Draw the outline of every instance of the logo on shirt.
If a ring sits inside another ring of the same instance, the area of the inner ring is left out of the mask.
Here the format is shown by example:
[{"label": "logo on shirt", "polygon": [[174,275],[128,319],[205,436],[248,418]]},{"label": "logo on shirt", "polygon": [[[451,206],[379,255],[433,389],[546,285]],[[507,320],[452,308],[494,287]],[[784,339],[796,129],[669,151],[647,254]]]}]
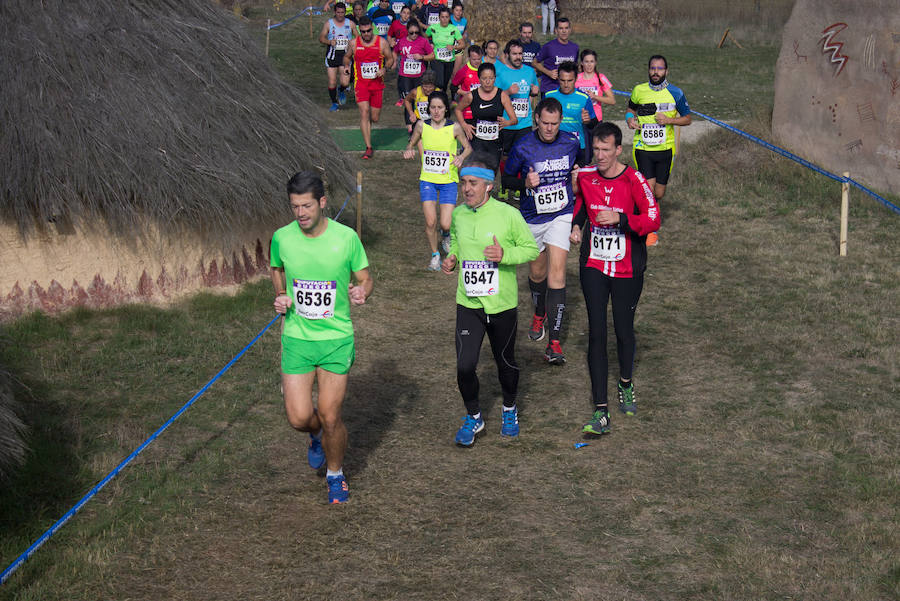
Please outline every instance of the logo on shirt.
[{"label": "logo on shirt", "polygon": [[536,172],[541,173],[547,171],[570,170],[569,157],[566,157],[558,159],[551,159],[535,163],[534,167]]}]

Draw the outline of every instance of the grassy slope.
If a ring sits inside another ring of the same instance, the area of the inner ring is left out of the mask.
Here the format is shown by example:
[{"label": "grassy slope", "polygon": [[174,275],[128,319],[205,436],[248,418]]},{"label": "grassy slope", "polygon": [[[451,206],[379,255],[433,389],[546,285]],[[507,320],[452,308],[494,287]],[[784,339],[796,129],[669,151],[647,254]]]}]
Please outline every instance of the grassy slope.
[{"label": "grassy slope", "polygon": [[[191,409],[28,562],[0,592],[2,599],[285,599],[306,598],[443,599],[660,599],[891,598],[900,594],[897,523],[900,372],[896,216],[855,193],[851,204],[850,257],[837,258],[838,187],[723,133],[684,150],[672,182],[661,246],[654,250],[637,321],[640,414],[632,420],[613,415],[613,434],[577,452],[571,446],[589,409],[584,311],[574,259],[569,264],[570,319],[564,342],[571,363],[559,370],[542,365],[538,347],[520,338],[522,437],[510,445],[498,441],[499,391],[485,351],[481,373],[489,431],[471,452],[449,444],[461,412],[452,365],[453,279],[426,273],[414,164],[381,154],[365,167],[367,208],[364,237],[378,287],[370,305],[355,312],[359,347],[346,408],[352,443],[347,466],[355,503],[338,509],[324,506],[324,483],[306,468],[302,441],[283,420],[277,377],[278,336],[271,332]],[[270,319],[271,289],[260,282],[231,298],[203,294],[167,310],[133,307],[52,318],[36,315],[5,328],[2,361],[16,373],[34,432],[32,456],[24,473],[0,491],[0,557],[6,565],[198,389]],[[771,80],[749,84],[724,74],[768,71],[733,54],[730,63],[691,81],[686,65],[712,65],[721,54],[696,46],[664,45],[694,106],[707,91],[712,106],[748,116],[755,103],[736,103],[743,89],[771,95]],[[623,66],[639,63],[648,49],[621,41],[608,42]]]}]

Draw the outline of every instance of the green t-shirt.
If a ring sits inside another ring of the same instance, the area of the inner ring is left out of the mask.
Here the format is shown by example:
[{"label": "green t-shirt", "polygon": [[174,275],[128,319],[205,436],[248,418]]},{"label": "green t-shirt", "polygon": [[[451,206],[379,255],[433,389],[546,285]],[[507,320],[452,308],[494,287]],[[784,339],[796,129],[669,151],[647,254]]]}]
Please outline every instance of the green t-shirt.
[{"label": "green t-shirt", "polygon": [[455,54],[451,51],[445,56],[439,56],[439,53],[445,52],[439,49],[454,45],[462,37],[457,27],[451,24],[443,28],[439,23],[429,26],[426,30],[425,35],[431,39],[435,50],[435,59],[444,62],[452,62]]},{"label": "green t-shirt", "polygon": [[356,272],[368,267],[367,256],[359,238],[354,230],[329,219],[325,231],[315,238],[306,237],[295,220],[274,233],[271,243],[270,266],[285,269],[287,293],[292,299],[292,304],[286,315],[283,335],[304,340],[329,340],[353,336],[348,289],[352,272]]},{"label": "green t-shirt", "polygon": [[[539,255],[538,248],[530,229],[518,209],[490,197],[486,203],[474,211],[464,204],[457,206],[453,211],[451,229],[451,246],[449,254],[456,256],[459,273],[456,303],[469,308],[482,308],[488,314],[495,314],[516,307],[518,303],[516,265],[533,260]],[[503,256],[499,264],[486,261],[484,254],[485,247],[493,244],[494,235],[503,249]]]}]

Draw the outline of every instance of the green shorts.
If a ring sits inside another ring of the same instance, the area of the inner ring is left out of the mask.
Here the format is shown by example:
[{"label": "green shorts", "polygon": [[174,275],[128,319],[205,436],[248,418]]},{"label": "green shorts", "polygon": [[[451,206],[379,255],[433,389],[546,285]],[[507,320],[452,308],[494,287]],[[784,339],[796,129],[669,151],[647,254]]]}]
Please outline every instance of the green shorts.
[{"label": "green shorts", "polygon": [[282,358],[281,362],[282,372],[286,374],[304,374],[314,371],[317,366],[325,370],[337,374],[347,374],[355,360],[355,348],[353,336],[335,339],[310,341],[282,335]]}]

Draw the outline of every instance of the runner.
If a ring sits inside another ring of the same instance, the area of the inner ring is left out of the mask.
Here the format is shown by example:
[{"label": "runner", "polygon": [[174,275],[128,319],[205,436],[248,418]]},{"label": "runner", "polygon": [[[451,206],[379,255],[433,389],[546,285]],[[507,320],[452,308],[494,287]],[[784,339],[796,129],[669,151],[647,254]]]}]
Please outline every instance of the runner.
[{"label": "runner", "polygon": [[[407,35],[398,42],[394,49],[398,66],[398,90],[400,98],[399,104],[402,106],[405,97],[420,84],[425,68],[425,62],[433,60],[434,56],[432,47],[428,40],[421,35],[421,27],[417,20],[410,20],[407,25]],[[404,12],[408,10],[404,7]]]},{"label": "runner", "polygon": [[[503,153],[508,155],[515,143],[521,138],[531,133],[532,119],[532,110],[530,97],[538,94],[537,76],[533,68],[523,65],[523,51],[521,43],[516,40],[511,40],[506,44],[505,51],[509,61],[508,65],[501,62],[495,63],[496,75],[496,86],[506,91],[510,98],[514,113],[508,113],[504,113],[504,118],[512,123],[501,130],[501,144]],[[500,192],[497,197],[503,199],[508,198],[507,186],[503,184]],[[517,118],[517,122],[513,125],[511,117],[514,114]],[[502,163],[500,169],[504,171]]]},{"label": "runner", "polygon": [[519,25],[519,41],[523,49],[523,64],[533,67],[533,62],[538,53],[540,52],[541,44],[533,40],[534,27],[532,23],[528,22],[524,22]]},{"label": "runner", "polygon": [[[451,81],[451,97],[455,97],[458,103],[459,97],[463,94],[468,93],[480,86],[478,69],[482,62],[482,50],[480,46],[473,45],[468,48],[468,62],[464,67],[456,72]],[[471,110],[467,110],[464,115],[467,120],[472,118]]]},{"label": "runner", "polygon": [[557,21],[556,31],[557,37],[549,41],[542,46],[532,65],[541,76],[540,81],[540,91],[542,96],[548,92],[558,87],[557,81],[557,68],[564,62],[569,61],[577,63],[579,55],[579,45],[569,40],[571,29],[569,18],[563,17]]},{"label": "runner", "polygon": [[484,53],[483,62],[485,62],[493,64],[499,60],[499,43],[495,40],[492,39],[485,42],[484,47]]},{"label": "runner", "polygon": [[[593,417],[583,427],[583,433],[599,435],[610,432],[610,420],[608,408],[607,304],[611,297],[620,376],[616,387],[620,411],[633,416],[637,410],[635,390],[632,380],[635,352],[634,316],[641,293],[647,260],[645,237],[660,227],[659,212],[652,191],[641,174],[618,160],[622,150],[622,131],[614,123],[602,122],[593,130],[595,165],[578,171],[576,205],[570,240],[576,244],[582,241],[580,257],[580,278],[589,320],[588,363],[594,407]],[[589,230],[583,235],[582,230],[585,222],[589,222]]]},{"label": "runner", "polygon": [[477,154],[468,158],[460,172],[463,203],[453,211],[451,244],[450,251],[442,265],[443,272],[450,275],[459,263],[460,269],[456,297],[457,307],[456,330],[457,382],[466,410],[462,425],[455,437],[455,443],[469,448],[485,427],[479,401],[479,383],[476,370],[484,335],[488,335],[496,366],[503,397],[501,436],[516,437],[519,433],[517,400],[518,368],[515,358],[518,293],[516,265],[532,260],[538,255],[538,249],[526,223],[516,209],[490,197],[495,176],[492,156]]},{"label": "runner", "polygon": [[379,0],[378,4],[368,11],[367,15],[374,25],[376,34],[386,40],[392,23],[396,17],[390,5],[390,0]]},{"label": "runner", "polygon": [[394,58],[385,39],[374,35],[374,27],[369,17],[362,17],[359,22],[359,35],[348,48],[343,60],[346,74],[350,74],[350,65],[354,64],[355,74],[355,95],[360,114],[360,128],[366,148],[361,159],[371,159],[374,153],[371,140],[371,126],[378,121],[382,105],[385,71],[393,66]]},{"label": "runner", "polygon": [[365,3],[360,0],[355,0],[352,7],[352,13],[345,16],[357,27],[358,27],[360,19],[365,16],[366,11],[365,8]]},{"label": "runner", "polygon": [[[450,104],[447,95],[440,90],[429,94],[429,110],[430,120],[416,122],[412,135],[403,154],[404,159],[411,159],[417,154],[413,148],[421,140],[421,154],[420,194],[425,220],[425,231],[431,251],[431,257],[427,270],[438,271],[441,267],[436,226],[438,220],[437,209],[440,205],[440,225],[442,237],[441,246],[446,254],[450,248],[450,232],[452,212],[457,200],[458,167],[471,152],[471,148],[460,124],[451,122],[448,118]],[[462,152],[458,152],[458,145],[462,147]]]},{"label": "runner", "polygon": [[[467,137],[471,142],[473,151],[480,151],[491,155],[495,162],[499,163],[502,149],[499,133],[501,128],[517,124],[517,118],[508,94],[495,86],[496,74],[494,64],[484,63],[478,67],[479,86],[463,96],[457,105],[455,111],[457,122],[461,123]],[[467,120],[463,116],[467,110],[473,116]],[[509,119],[504,118],[505,114],[511,115]]]},{"label": "runner", "polygon": [[[418,121],[429,118],[428,111],[428,99],[431,93],[437,89],[435,83],[436,79],[433,71],[426,71],[421,78],[421,84],[415,89],[414,93],[408,94],[404,100],[405,113],[404,115],[410,137],[412,136],[413,125]],[[420,142],[419,148],[420,154],[422,150]]]},{"label": "runner", "polygon": [[[288,181],[287,191],[295,221],[277,230],[272,237],[270,253],[271,277],[275,290],[274,309],[285,316],[282,338],[282,385],[288,423],[297,430],[309,433],[308,464],[315,470],[326,464],[329,504],[344,503],[349,500],[349,490],[342,468],[347,442],[347,431],[340,415],[349,373],[355,357],[353,326],[350,317],[350,304],[363,305],[372,292],[373,285],[364,248],[353,230],[324,216],[326,199],[322,180],[312,172],[299,172]],[[318,384],[318,408],[313,405],[313,382]]]},{"label": "runner", "polygon": [[[399,19],[402,15],[402,8],[409,8],[411,12],[414,5],[415,7],[415,0],[391,0],[391,8],[395,14],[395,17]],[[405,27],[405,21],[404,24]]]},{"label": "runner", "polygon": [[[346,91],[350,81],[349,74],[345,73],[342,68],[344,55],[353,35],[353,24],[345,18],[346,6],[343,2],[336,2],[333,8],[335,15],[324,24],[319,37],[319,42],[326,47],[325,63],[328,82],[328,92],[332,103],[329,111],[337,111],[346,101]],[[338,88],[338,81],[340,75],[340,88]]]},{"label": "runner", "polygon": [[443,90],[448,89],[452,74],[454,63],[454,51],[465,47],[458,29],[450,24],[450,10],[445,6],[441,6],[439,10],[439,23],[428,27],[425,33],[434,47],[435,59],[431,64],[437,78],[437,86]]},{"label": "runner", "polygon": [[[644,175],[658,202],[663,198],[674,161],[675,148],[674,125],[686,126],[692,123],[691,111],[683,91],[667,81],[667,62],[664,56],[654,55],[648,60],[649,81],[634,87],[629,102],[629,111],[626,115],[627,126],[636,131],[633,146],[633,157],[636,168]],[[648,236],[647,244],[654,247],[658,242],[658,236],[655,232]]]},{"label": "runner", "polygon": [[528,337],[535,342],[545,337],[545,320],[549,306],[551,319],[549,342],[543,355],[549,363],[559,365],[565,363],[565,357],[561,349],[560,334],[564,316],[566,299],[566,259],[570,244],[569,239],[574,201],[572,185],[572,170],[577,167],[579,144],[574,134],[560,130],[562,119],[562,107],[558,100],[546,97],[535,109],[536,127],[533,133],[522,138],[514,145],[506,161],[503,183],[508,187],[524,190],[520,205],[520,209],[534,236],[541,254],[530,263],[529,284],[535,311]]},{"label": "runner", "polygon": [[[597,61],[596,52],[590,49],[586,49],[581,52],[581,64],[582,70],[576,79],[575,88],[591,97],[598,122],[602,120],[602,104],[614,105],[616,101],[611,83],[605,75],[596,71]],[[592,155],[592,146],[591,134],[592,128],[588,128],[585,143],[586,152],[582,159],[582,164],[590,164]]]},{"label": "runner", "polygon": [[[463,42],[463,48],[469,46],[469,40],[467,32],[467,20],[463,15],[464,9],[462,3],[458,0],[454,0],[451,10],[451,16],[450,23],[458,29]],[[454,76],[464,65],[466,55],[461,48],[455,52],[453,74]]]},{"label": "runner", "polygon": [[[407,6],[403,6],[396,18],[392,23],[388,31],[388,42],[393,51],[396,49],[396,44],[401,40],[407,38],[408,28],[411,18],[411,9]],[[412,22],[416,22],[413,18]]]},{"label": "runner", "polygon": [[441,8],[445,8],[439,0],[430,0],[414,13],[423,30],[426,30],[429,26],[438,24],[440,20],[439,16]]},{"label": "runner", "polygon": [[577,66],[574,62],[567,61],[559,65],[557,80],[560,88],[548,92],[546,97],[558,99],[563,108],[563,115],[561,130],[571,132],[578,138],[580,147],[579,164],[589,164],[584,160],[585,148],[586,131],[597,124],[597,120],[591,100],[587,95],[575,89]]}]

